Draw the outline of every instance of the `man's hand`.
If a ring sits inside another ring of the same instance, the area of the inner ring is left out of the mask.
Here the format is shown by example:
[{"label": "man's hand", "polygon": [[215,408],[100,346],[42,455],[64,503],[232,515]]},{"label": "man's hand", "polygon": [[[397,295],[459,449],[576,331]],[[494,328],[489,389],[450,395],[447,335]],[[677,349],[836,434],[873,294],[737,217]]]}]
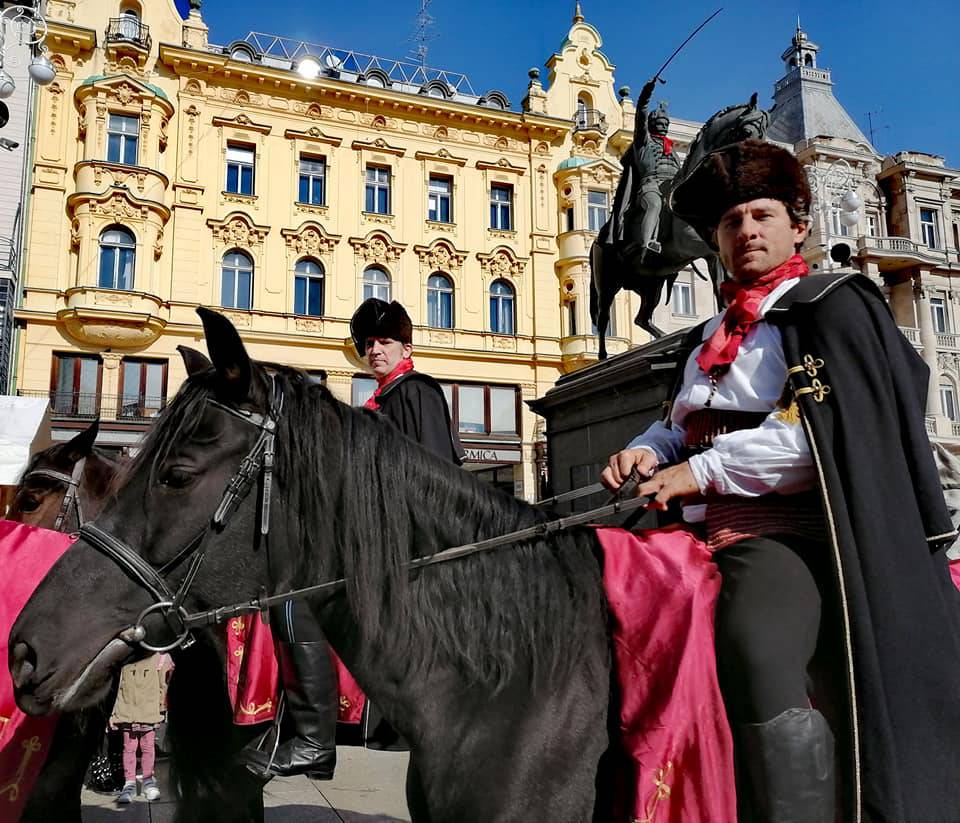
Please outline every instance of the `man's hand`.
[{"label": "man's hand", "polygon": [[656,470],[659,462],[657,457],[647,448],[637,448],[635,449],[626,449],[611,456],[608,462],[608,467],[603,470],[600,477],[601,482],[612,492],[616,492],[628,478],[635,467],[641,478],[647,478],[652,476]]},{"label": "man's hand", "polygon": [[684,497],[699,494],[700,490],[687,461],[658,472],[650,479],[638,486],[636,496],[656,496],[647,508],[656,509],[665,509],[670,500],[678,497]]}]

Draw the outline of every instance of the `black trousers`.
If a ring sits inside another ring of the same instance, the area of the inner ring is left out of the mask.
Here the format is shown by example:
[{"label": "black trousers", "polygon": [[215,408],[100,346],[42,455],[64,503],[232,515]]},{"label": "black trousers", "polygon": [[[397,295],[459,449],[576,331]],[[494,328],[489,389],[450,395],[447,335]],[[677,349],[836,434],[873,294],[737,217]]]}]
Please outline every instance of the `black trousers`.
[{"label": "black trousers", "polygon": [[324,641],[325,637],[319,623],[304,600],[291,600],[271,608],[270,613],[271,621],[274,633],[278,640],[290,643],[304,643]]},{"label": "black trousers", "polygon": [[715,552],[713,558],[720,570],[722,583],[715,616],[716,642],[719,681],[731,725],[767,722],[789,708],[807,708],[810,704],[809,669],[817,648],[826,590],[831,578],[827,545],[789,538],[752,538]]}]

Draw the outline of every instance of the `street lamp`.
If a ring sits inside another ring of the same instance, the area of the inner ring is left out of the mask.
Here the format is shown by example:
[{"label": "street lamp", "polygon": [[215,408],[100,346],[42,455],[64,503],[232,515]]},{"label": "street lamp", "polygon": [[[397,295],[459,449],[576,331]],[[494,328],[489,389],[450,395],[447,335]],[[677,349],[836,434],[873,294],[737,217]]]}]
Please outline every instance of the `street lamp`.
[{"label": "street lamp", "polygon": [[16,82],[3,67],[10,35],[14,34],[18,45],[31,47],[32,57],[27,72],[36,84],[43,86],[51,84],[56,76],[56,69],[45,53],[44,42],[47,35],[47,24],[41,13],[30,5],[13,5],[0,12],[0,99],[10,97],[16,89]]}]

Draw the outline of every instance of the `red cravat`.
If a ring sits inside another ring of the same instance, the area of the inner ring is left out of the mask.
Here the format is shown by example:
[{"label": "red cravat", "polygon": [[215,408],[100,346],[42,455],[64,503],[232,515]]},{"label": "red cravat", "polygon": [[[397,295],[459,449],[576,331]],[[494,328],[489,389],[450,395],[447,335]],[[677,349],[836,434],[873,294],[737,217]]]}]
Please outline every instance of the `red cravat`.
[{"label": "red cravat", "polygon": [[374,410],[379,410],[380,406],[377,400],[384,388],[391,382],[401,375],[411,371],[414,369],[412,358],[407,358],[402,360],[389,374],[381,378],[377,378],[378,386],[371,397],[363,404],[363,408]]},{"label": "red cravat", "polygon": [[747,284],[741,284],[735,281],[726,281],[721,286],[721,292],[729,304],[722,323],[705,343],[697,357],[697,363],[706,374],[723,374],[735,359],[743,339],[751,327],[759,318],[759,309],[764,299],[780,284],[786,280],[806,275],[808,271],[807,264],[799,254],[795,254],[781,265]]}]

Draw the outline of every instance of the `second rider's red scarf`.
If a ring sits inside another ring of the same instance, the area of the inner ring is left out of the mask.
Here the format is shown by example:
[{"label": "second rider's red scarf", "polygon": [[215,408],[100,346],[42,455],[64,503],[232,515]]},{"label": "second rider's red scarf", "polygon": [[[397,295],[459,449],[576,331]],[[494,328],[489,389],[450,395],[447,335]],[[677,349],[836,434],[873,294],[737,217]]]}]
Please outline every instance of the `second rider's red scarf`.
[{"label": "second rider's red scarf", "polygon": [[714,375],[725,372],[737,356],[741,343],[752,325],[759,320],[759,309],[764,299],[779,285],[786,280],[806,275],[809,269],[802,256],[797,253],[779,266],[747,284],[728,281],[721,285],[721,291],[729,304],[721,324],[704,344],[696,359],[698,364],[705,373]]},{"label": "second rider's red scarf", "polygon": [[377,377],[378,386],[371,397],[363,404],[363,408],[374,410],[379,410],[378,398],[385,387],[398,377],[408,372],[412,371],[414,367],[412,358],[407,358],[402,360],[389,374],[381,378]]}]

